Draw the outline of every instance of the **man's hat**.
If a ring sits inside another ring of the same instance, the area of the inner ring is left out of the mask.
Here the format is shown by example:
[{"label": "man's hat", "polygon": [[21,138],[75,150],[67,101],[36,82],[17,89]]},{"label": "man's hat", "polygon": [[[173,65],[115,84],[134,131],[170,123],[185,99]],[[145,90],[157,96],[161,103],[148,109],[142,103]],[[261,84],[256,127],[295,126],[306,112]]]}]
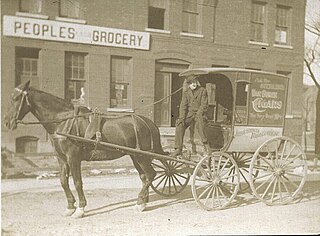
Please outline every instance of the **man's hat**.
[{"label": "man's hat", "polygon": [[189,83],[193,82],[195,79],[196,81],[199,76],[197,75],[190,75],[186,77],[186,82]]}]

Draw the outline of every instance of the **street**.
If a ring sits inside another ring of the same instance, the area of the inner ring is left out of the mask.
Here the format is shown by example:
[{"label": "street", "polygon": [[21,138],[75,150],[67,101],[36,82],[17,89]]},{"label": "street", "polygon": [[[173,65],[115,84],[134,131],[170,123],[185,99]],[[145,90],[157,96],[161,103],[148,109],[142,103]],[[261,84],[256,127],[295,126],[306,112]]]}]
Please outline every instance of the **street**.
[{"label": "street", "polygon": [[[116,175],[89,177],[84,178],[84,189],[88,203],[85,216],[81,219],[66,218],[61,216],[66,206],[66,200],[58,178],[38,180],[32,179],[2,180],[2,235],[174,235],[209,234],[315,234],[320,232],[320,181],[307,181],[299,198],[294,203],[283,206],[267,206],[256,199],[248,192],[239,194],[229,208],[224,210],[208,212],[199,208],[194,200],[189,186],[179,195],[169,198],[165,198],[150,191],[150,201],[145,212],[137,212],[134,206],[141,184],[137,174],[128,175]],[[71,186],[74,191],[72,182]]]}]

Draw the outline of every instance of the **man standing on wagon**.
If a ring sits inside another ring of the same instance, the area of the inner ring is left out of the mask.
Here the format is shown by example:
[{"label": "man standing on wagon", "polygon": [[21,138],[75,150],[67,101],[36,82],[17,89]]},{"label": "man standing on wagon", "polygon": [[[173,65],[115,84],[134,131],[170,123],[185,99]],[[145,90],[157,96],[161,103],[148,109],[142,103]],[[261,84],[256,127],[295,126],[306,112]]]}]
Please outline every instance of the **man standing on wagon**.
[{"label": "man standing on wagon", "polygon": [[207,136],[205,132],[207,121],[206,113],[208,108],[208,97],[206,89],[201,86],[195,75],[191,75],[186,78],[186,81],[188,85],[188,89],[183,92],[179,110],[179,117],[176,122],[175,141],[175,151],[171,155],[172,157],[176,157],[182,154],[183,142],[185,131],[189,126],[195,125],[195,126],[207,153],[211,155],[211,150],[209,146]]}]

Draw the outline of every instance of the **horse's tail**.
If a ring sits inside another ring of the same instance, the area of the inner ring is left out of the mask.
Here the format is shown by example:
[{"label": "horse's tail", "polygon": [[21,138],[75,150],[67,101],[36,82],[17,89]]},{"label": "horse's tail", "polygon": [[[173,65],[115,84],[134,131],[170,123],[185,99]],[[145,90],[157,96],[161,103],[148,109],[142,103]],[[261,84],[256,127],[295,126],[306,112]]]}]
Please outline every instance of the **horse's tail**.
[{"label": "horse's tail", "polygon": [[154,122],[147,118],[143,116],[139,115],[136,116],[144,122],[150,132],[151,140],[152,151],[156,153],[164,155],[168,155],[169,153],[164,151],[161,144],[160,132],[158,127],[156,126]]}]

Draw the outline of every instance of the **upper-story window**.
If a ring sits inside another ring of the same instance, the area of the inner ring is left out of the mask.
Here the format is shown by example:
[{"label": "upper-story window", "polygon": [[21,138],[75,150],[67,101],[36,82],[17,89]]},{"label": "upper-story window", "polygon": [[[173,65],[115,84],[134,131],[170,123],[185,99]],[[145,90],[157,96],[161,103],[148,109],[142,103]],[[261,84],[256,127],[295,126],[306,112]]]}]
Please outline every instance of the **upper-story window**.
[{"label": "upper-story window", "polygon": [[163,30],[167,30],[168,28],[168,21],[169,17],[168,12],[168,0],[149,0],[148,15],[148,28],[158,29]]},{"label": "upper-story window", "polygon": [[182,25],[182,32],[191,33],[200,33],[199,30],[199,9],[197,0],[183,0]]},{"label": "upper-story window", "polygon": [[76,19],[80,17],[80,0],[60,0],[60,16],[65,17],[72,18],[76,18]]},{"label": "upper-story window", "polygon": [[65,96],[66,100],[72,101],[74,99],[78,99],[82,96],[81,95],[85,88],[85,81],[86,83],[85,74],[85,58],[86,54],[82,53],[72,52],[67,52],[65,55],[65,77],[66,85],[65,90]]},{"label": "upper-story window", "polygon": [[265,28],[266,18],[266,5],[264,4],[266,3],[253,1],[252,3],[251,16],[251,30],[250,41],[261,42],[265,42],[266,40],[265,32],[266,32]]},{"label": "upper-story window", "polygon": [[34,48],[23,48],[17,47],[16,50],[16,86],[22,83],[26,82],[30,80],[32,86],[35,87],[39,87],[38,65],[39,57],[39,51],[41,50]]},{"label": "upper-story window", "polygon": [[111,86],[110,90],[111,108],[130,108],[131,106],[131,88],[130,88],[132,72],[132,63],[131,58],[126,57],[114,56],[113,56],[111,60]]},{"label": "upper-story window", "polygon": [[290,34],[291,16],[291,12],[289,7],[281,6],[282,5],[277,5],[276,25],[275,36],[275,43],[277,44],[286,45],[290,44]]},{"label": "upper-story window", "polygon": [[42,12],[43,2],[43,0],[20,0],[20,10],[18,11],[23,12],[30,13],[34,13],[38,14]]}]

